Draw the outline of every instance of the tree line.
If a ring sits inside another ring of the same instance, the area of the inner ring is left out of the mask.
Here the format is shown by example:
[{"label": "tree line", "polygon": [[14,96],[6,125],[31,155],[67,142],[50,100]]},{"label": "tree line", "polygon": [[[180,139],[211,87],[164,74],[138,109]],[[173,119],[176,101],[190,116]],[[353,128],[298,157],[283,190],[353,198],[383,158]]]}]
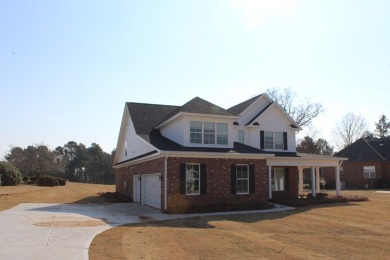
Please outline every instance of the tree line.
[{"label": "tree line", "polygon": [[115,154],[115,149],[111,154],[104,152],[98,144],[92,143],[90,147],[86,147],[84,144],[70,141],[63,146],[59,146],[52,151],[45,145],[31,145],[25,148],[17,147],[12,147],[9,152],[4,158],[19,170],[23,176],[34,176],[38,178],[47,175],[57,176],[71,181],[91,183],[112,184],[115,182],[115,172],[112,167]]}]

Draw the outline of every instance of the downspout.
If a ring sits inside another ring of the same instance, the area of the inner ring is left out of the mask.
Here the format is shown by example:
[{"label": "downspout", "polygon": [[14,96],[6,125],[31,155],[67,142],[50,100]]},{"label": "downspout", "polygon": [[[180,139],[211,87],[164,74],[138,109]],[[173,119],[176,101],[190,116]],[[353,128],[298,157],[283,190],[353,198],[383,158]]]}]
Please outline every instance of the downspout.
[{"label": "downspout", "polygon": [[164,211],[167,210],[167,162],[168,156],[165,156],[164,167]]}]

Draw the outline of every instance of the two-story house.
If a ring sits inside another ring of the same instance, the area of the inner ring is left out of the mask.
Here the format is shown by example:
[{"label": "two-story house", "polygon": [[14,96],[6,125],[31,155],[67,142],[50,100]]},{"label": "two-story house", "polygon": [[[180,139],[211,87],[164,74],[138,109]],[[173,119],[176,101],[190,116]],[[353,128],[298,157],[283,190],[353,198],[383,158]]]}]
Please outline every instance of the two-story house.
[{"label": "two-story house", "polygon": [[[172,213],[194,212],[203,207],[234,209],[253,209],[272,198],[278,198],[288,196],[297,196],[303,193],[303,168],[311,168],[314,196],[319,190],[319,167],[334,167],[336,181],[343,158],[302,154],[296,153],[296,133],[302,129],[282,108],[265,94],[261,94],[228,109],[223,108],[197,97],[182,106],[161,105],[137,103],[126,103],[123,115],[114,162],[116,173],[116,188],[117,192],[130,194],[135,202],[154,207]],[[339,195],[339,184],[336,191]]]}]

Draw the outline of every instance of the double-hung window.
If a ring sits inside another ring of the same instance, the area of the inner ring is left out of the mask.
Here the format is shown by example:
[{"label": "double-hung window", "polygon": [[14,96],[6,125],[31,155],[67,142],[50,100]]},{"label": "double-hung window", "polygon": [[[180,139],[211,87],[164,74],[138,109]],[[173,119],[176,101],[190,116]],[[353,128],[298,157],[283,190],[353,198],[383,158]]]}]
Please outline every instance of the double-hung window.
[{"label": "double-hung window", "polygon": [[211,144],[228,145],[228,123],[201,122],[195,121],[190,121],[190,144]]},{"label": "double-hung window", "polygon": [[193,143],[198,144],[202,143],[202,122],[192,121],[190,123],[190,142]]},{"label": "double-hung window", "polygon": [[287,133],[285,132],[262,131],[261,131],[261,149],[280,150],[287,150],[287,142],[286,137],[287,139]]},{"label": "double-hung window", "polygon": [[364,178],[376,178],[375,166],[364,166],[363,168],[364,174]]},{"label": "double-hung window", "polygon": [[236,166],[236,190],[237,194],[248,194],[249,192],[249,169],[248,165],[244,165],[238,164]]},{"label": "double-hung window", "polygon": [[215,123],[207,122],[205,122],[204,125],[203,136],[203,140],[204,144],[215,144]]},{"label": "double-hung window", "polygon": [[186,195],[199,195],[200,193],[200,165],[198,164],[186,164]]},{"label": "double-hung window", "polygon": [[285,189],[285,169],[283,168],[275,168],[273,169],[272,180],[272,190],[275,191],[284,191]]},{"label": "double-hung window", "polygon": [[217,123],[217,144],[221,144],[224,145],[228,144],[228,124],[226,123]]},{"label": "double-hung window", "polygon": [[245,134],[244,130],[238,130],[238,142],[244,144],[245,142]]}]

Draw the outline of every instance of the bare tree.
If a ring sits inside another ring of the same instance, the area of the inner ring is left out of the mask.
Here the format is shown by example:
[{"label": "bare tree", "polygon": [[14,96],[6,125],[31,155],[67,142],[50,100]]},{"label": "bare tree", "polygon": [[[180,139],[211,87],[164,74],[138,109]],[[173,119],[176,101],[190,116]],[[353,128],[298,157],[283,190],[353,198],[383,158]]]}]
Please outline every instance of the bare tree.
[{"label": "bare tree", "polygon": [[382,138],[389,137],[390,127],[390,120],[387,119],[386,115],[382,114],[379,119],[378,122],[375,123],[376,128],[375,131],[377,137]]},{"label": "bare tree", "polygon": [[325,111],[321,103],[314,103],[307,99],[303,101],[297,98],[297,93],[290,88],[278,89],[280,88],[271,88],[266,90],[266,94],[272,99],[276,102],[297,122],[299,126],[307,126],[311,124],[312,120]]},{"label": "bare tree", "polygon": [[368,133],[366,121],[362,115],[355,115],[352,111],[342,117],[341,121],[337,123],[335,128],[332,132],[335,144],[336,144],[337,148],[341,150],[354,142],[359,139],[365,136],[366,133]]}]

